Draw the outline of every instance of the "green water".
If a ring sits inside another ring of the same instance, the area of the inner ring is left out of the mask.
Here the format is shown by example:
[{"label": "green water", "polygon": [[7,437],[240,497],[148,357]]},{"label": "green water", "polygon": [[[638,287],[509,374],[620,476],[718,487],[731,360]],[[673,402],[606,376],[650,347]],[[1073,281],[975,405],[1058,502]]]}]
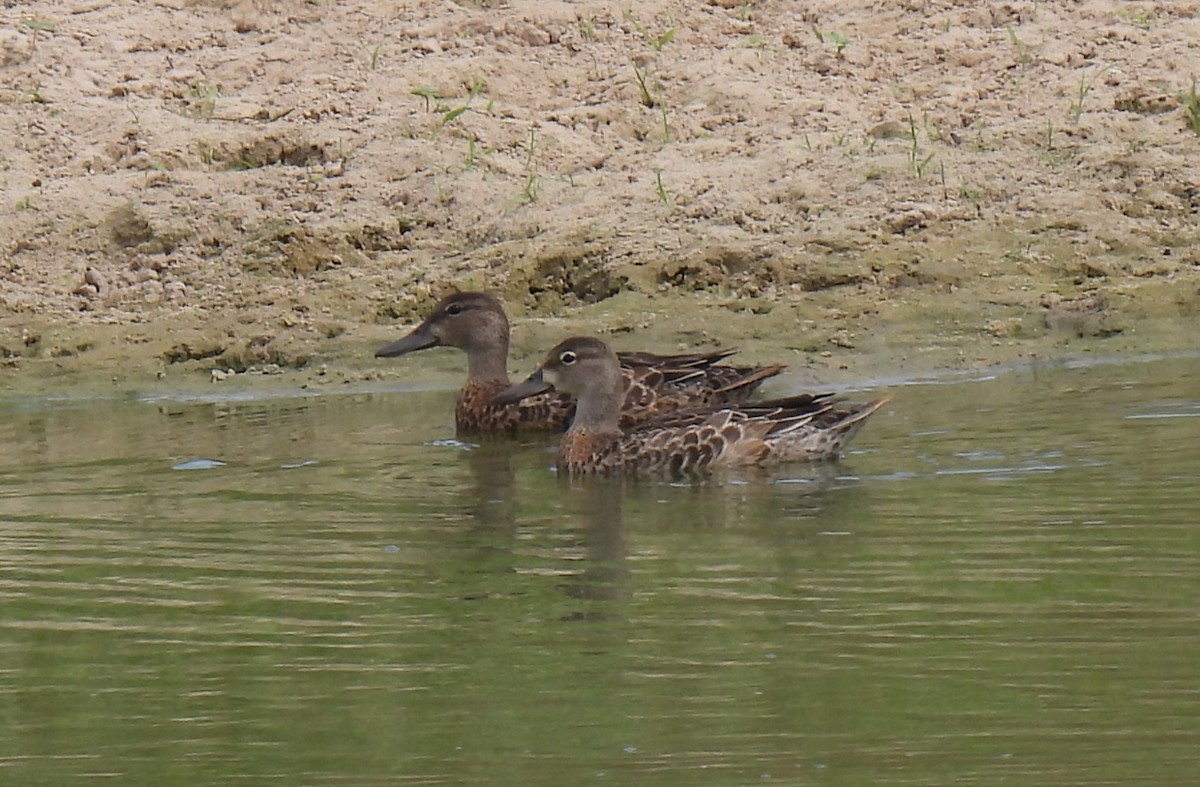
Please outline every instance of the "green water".
[{"label": "green water", "polygon": [[[0,781],[6,784],[616,784],[969,785],[1196,784],[1200,760],[1200,359],[1177,358],[1087,366],[1041,366],[974,381],[890,384],[893,401],[870,421],[840,465],[722,476],[699,484],[557,481],[549,438],[468,446],[451,441],[451,392],[389,392],[253,401],[0,401]],[[225,465],[173,470],[199,458]]]}]

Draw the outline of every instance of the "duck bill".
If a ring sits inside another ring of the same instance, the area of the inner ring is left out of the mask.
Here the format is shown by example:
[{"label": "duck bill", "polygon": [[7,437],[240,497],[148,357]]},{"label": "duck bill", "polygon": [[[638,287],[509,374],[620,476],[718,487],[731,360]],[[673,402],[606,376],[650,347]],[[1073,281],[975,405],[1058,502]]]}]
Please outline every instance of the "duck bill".
[{"label": "duck bill", "polygon": [[492,398],[492,403],[501,405],[511,404],[526,398],[552,390],[553,386],[543,378],[542,370],[539,369],[523,382],[509,387]]},{"label": "duck bill", "polygon": [[379,348],[375,353],[375,357],[380,358],[396,357],[409,353],[430,348],[440,345],[440,340],[429,331],[427,325],[423,324],[406,336],[396,341]]}]

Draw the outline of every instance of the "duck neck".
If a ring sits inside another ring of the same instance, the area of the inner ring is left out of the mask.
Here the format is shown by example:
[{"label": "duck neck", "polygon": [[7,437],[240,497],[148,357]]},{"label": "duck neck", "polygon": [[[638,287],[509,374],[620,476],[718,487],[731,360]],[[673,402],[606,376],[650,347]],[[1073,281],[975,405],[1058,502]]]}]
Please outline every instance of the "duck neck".
[{"label": "duck neck", "polygon": [[506,338],[501,338],[494,341],[476,344],[468,348],[468,373],[469,379],[477,381],[500,381],[508,385],[509,379],[506,366],[508,350],[508,343]]},{"label": "duck neck", "polygon": [[623,397],[621,380],[618,372],[616,379],[606,381],[607,384],[590,389],[578,397],[575,415],[570,428],[597,432],[620,432],[619,418]]}]

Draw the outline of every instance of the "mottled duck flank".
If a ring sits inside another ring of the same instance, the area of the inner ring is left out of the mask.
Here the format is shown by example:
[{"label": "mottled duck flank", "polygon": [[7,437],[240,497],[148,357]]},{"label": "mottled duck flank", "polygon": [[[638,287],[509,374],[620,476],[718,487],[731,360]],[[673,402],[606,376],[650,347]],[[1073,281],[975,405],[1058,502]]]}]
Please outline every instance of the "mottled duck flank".
[{"label": "mottled duck flank", "polygon": [[556,346],[530,378],[498,395],[497,402],[509,403],[550,390],[568,393],[577,398],[576,414],[558,449],[557,468],[561,474],[651,474],[690,475],[714,468],[834,459],[867,418],[887,401],[886,397],[863,404],[846,404],[828,394],[805,394],[763,402],[713,405],[666,414],[629,428],[622,428],[618,415],[622,396],[620,363],[616,355],[603,341],[590,337],[573,337]]},{"label": "mottled duck flank", "polygon": [[[494,397],[511,386],[507,366],[510,332],[509,322],[500,301],[487,293],[461,292],[444,297],[420,325],[401,339],[377,349],[375,357],[393,357],[438,346],[456,347],[468,353],[468,377],[456,400],[455,423],[460,432],[499,432],[521,430],[566,430],[575,408],[574,399],[564,392],[549,393],[503,404],[494,403]],[[618,354],[621,395],[618,411],[619,424],[627,427],[677,409],[747,401],[765,380],[782,372],[785,365],[736,366],[719,363],[736,352],[725,350],[681,355],[662,355],[644,352]]]}]

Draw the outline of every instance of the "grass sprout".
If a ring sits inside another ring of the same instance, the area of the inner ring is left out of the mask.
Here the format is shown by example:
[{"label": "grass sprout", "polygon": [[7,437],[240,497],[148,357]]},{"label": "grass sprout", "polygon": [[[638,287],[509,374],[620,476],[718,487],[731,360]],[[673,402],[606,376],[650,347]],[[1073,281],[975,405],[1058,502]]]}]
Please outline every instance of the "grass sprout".
[{"label": "grass sprout", "polygon": [[52,33],[55,29],[55,24],[47,20],[32,18],[21,18],[20,24],[29,29],[31,38],[30,45],[31,49],[36,49],[38,38],[40,33]]},{"label": "grass sprout", "polygon": [[661,33],[655,34],[650,32],[645,26],[640,23],[634,15],[631,9],[626,8],[623,12],[623,18],[628,23],[638,32],[655,51],[660,51],[675,38],[675,28],[669,28]]},{"label": "grass sprout", "polygon": [[663,182],[661,170],[655,170],[655,192],[657,197],[662,204],[669,206],[671,202],[670,196]]},{"label": "grass sprout", "polygon": [[218,86],[195,81],[188,90],[192,100],[191,105],[192,116],[199,118],[212,119],[215,113],[217,101],[220,95]]},{"label": "grass sprout", "polygon": [[525,171],[525,181],[521,191],[521,196],[525,203],[532,203],[537,201],[540,192],[541,180],[536,161],[537,142],[535,129],[530,127],[529,138],[526,148]]},{"label": "grass sprout", "polygon": [[835,48],[835,52],[839,59],[842,55],[844,50],[850,42],[844,36],[839,33],[832,31],[823,32],[814,24],[812,29],[819,42],[823,44],[830,44]]},{"label": "grass sprout", "polygon": [[382,44],[382,42],[366,50],[369,56],[368,65],[370,70],[374,71],[379,68]]},{"label": "grass sprout", "polygon": [[1184,109],[1186,120],[1191,130],[1198,136],[1200,136],[1200,97],[1197,93],[1197,80],[1193,78],[1189,92],[1182,93],[1179,98]]},{"label": "grass sprout", "polygon": [[424,99],[426,112],[431,111],[431,102],[436,99],[440,99],[441,97],[439,92],[436,88],[428,86],[422,86],[413,89],[409,92],[413,95],[420,97]]},{"label": "grass sprout", "polygon": [[908,115],[910,130],[910,134],[912,143],[907,155],[910,170],[918,180],[922,179],[927,166],[935,159],[935,153],[925,155],[919,144],[919,136],[915,121],[910,111]]},{"label": "grass sprout", "polygon": [[635,76],[640,92],[640,103],[647,108],[652,108],[658,104],[657,99],[651,94],[646,81],[646,74],[635,62],[633,65]]},{"label": "grass sprout", "polygon": [[1073,125],[1078,125],[1084,111],[1084,105],[1087,98],[1099,77],[1114,67],[1110,64],[1102,69],[1089,80],[1087,73],[1081,74],[1076,99],[1070,104],[1070,117]]}]

